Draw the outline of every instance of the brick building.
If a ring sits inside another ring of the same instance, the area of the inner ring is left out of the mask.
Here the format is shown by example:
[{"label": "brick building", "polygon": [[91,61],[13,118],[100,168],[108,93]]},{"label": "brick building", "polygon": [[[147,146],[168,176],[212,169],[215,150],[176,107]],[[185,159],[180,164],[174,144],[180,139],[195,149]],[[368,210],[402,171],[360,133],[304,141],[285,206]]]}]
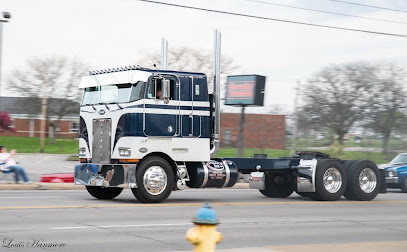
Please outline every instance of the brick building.
[{"label": "brick building", "polygon": [[[40,137],[41,122],[42,118],[41,111],[41,98],[21,97],[0,97],[0,111],[8,112],[12,121],[12,126],[15,130],[15,132],[0,132],[0,136],[34,137]],[[57,138],[77,138],[79,130],[79,103],[78,103],[64,99],[57,99],[52,98],[48,99],[48,113],[50,120],[54,121],[54,122],[58,120],[58,111],[64,110],[64,114],[59,121],[55,133]],[[51,137],[53,133],[52,126],[46,123],[46,136]]]},{"label": "brick building", "polygon": [[[285,115],[245,114],[244,137],[244,148],[250,148],[279,149],[285,149]],[[0,97],[0,111],[5,111],[9,113],[13,123],[12,127],[17,131],[14,132],[0,132],[0,136],[39,137],[40,137],[41,113],[41,100],[37,98],[17,97]],[[49,115],[52,120],[57,120],[58,115],[54,112],[60,110],[61,106],[69,106],[71,112],[62,117],[56,129],[56,138],[77,138],[79,129],[79,103],[77,103],[63,99],[49,99],[48,104],[50,108]],[[240,113],[221,113],[221,147],[238,147]],[[51,127],[47,122],[46,127],[46,136],[49,137],[54,133]]]},{"label": "brick building", "polygon": [[[250,114],[245,114],[245,120],[243,138],[244,148],[285,149],[285,115]],[[238,147],[239,129],[240,119],[241,113],[221,113],[221,147]]]}]

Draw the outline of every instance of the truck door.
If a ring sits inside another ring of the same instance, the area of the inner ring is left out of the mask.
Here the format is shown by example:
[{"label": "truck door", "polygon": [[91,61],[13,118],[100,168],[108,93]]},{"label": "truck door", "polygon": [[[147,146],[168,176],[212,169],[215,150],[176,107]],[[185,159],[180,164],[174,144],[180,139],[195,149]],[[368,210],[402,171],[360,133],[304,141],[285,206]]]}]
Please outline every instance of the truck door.
[{"label": "truck door", "polygon": [[198,109],[195,106],[194,102],[201,92],[199,88],[200,84],[200,79],[194,77],[193,75],[188,78],[184,78],[185,85],[183,85],[181,95],[182,101],[188,106],[183,106],[183,108],[188,108],[182,110],[181,121],[182,122],[181,133],[183,137],[199,137],[201,134],[201,116],[194,112]]},{"label": "truck door", "polygon": [[[179,80],[174,76],[151,76],[148,82],[146,92],[146,99],[144,99],[144,123],[143,128],[145,136],[175,136],[179,135],[180,102],[179,99]],[[162,94],[162,84],[163,80],[170,80],[170,95],[169,99],[163,99]]]}]

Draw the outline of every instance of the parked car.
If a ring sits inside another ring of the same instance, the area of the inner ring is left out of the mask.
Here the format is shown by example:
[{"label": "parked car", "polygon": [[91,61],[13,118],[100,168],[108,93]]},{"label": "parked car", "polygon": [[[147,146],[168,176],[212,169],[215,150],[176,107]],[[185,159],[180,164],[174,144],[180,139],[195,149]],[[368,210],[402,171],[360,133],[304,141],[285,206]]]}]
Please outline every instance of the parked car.
[{"label": "parked car", "polygon": [[385,170],[386,184],[388,188],[400,188],[403,192],[407,193],[407,153],[399,153],[390,163],[381,165],[378,167],[386,169]]}]

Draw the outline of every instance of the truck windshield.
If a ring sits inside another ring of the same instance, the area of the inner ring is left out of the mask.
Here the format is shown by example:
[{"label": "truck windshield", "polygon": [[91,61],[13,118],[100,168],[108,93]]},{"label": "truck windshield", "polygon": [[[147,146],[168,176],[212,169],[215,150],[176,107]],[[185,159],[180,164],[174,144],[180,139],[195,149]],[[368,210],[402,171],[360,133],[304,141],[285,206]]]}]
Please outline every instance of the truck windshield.
[{"label": "truck windshield", "polygon": [[101,86],[91,87],[85,88],[85,89],[82,101],[82,105],[106,104],[113,103],[121,103],[138,100],[142,98],[144,91],[145,83],[140,81],[135,84],[122,84]]}]

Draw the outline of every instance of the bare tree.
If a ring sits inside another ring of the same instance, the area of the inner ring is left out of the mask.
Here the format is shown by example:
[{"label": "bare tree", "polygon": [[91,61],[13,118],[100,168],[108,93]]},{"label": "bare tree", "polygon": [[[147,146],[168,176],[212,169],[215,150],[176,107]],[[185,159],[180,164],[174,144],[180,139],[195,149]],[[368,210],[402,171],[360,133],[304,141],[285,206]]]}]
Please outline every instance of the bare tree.
[{"label": "bare tree", "polygon": [[345,135],[356,122],[361,120],[365,117],[365,113],[373,106],[377,92],[375,85],[377,80],[376,73],[376,66],[366,63],[351,63],[353,64],[336,65],[329,67],[323,69],[308,81],[303,93],[304,105],[301,110],[303,114],[311,121],[334,132],[338,137],[339,143],[343,145],[343,140]]},{"label": "bare tree", "polygon": [[388,143],[392,133],[396,130],[400,130],[400,133],[406,133],[400,129],[405,129],[407,124],[407,118],[405,114],[401,112],[407,102],[405,85],[406,79],[406,73],[404,69],[393,64],[389,64],[385,65],[380,65],[376,72],[378,78],[376,87],[378,90],[376,99],[377,103],[375,103],[371,110],[364,126],[371,129],[376,133],[382,135],[382,143],[383,153],[388,153]]},{"label": "bare tree", "polygon": [[[80,94],[78,88],[79,78],[86,74],[87,65],[77,59],[69,59],[65,57],[57,56],[51,57],[38,57],[27,59],[26,66],[12,70],[8,78],[9,89],[25,97],[43,98],[45,96],[47,107],[46,113],[48,122],[54,131],[52,135],[51,143],[55,143],[55,132],[62,117],[73,112],[77,112],[80,98]],[[40,108],[41,99],[30,99],[34,104],[26,104],[27,106]],[[54,115],[58,118],[55,120],[51,120],[50,115]],[[43,87],[47,88],[44,96],[43,92]]]},{"label": "bare tree", "polygon": [[[207,79],[210,89],[212,84],[213,76],[213,56],[212,51],[200,50],[185,46],[168,49],[168,70],[186,71],[206,73]],[[239,68],[234,62],[233,58],[226,55],[222,55],[221,61],[221,68],[223,80],[221,80],[221,83],[225,83],[225,76],[234,72]],[[141,65],[148,67],[154,67],[154,63],[158,67],[161,63],[161,58],[159,52],[154,52],[156,53],[146,55],[140,59]],[[224,87],[222,92],[224,92]]]}]

